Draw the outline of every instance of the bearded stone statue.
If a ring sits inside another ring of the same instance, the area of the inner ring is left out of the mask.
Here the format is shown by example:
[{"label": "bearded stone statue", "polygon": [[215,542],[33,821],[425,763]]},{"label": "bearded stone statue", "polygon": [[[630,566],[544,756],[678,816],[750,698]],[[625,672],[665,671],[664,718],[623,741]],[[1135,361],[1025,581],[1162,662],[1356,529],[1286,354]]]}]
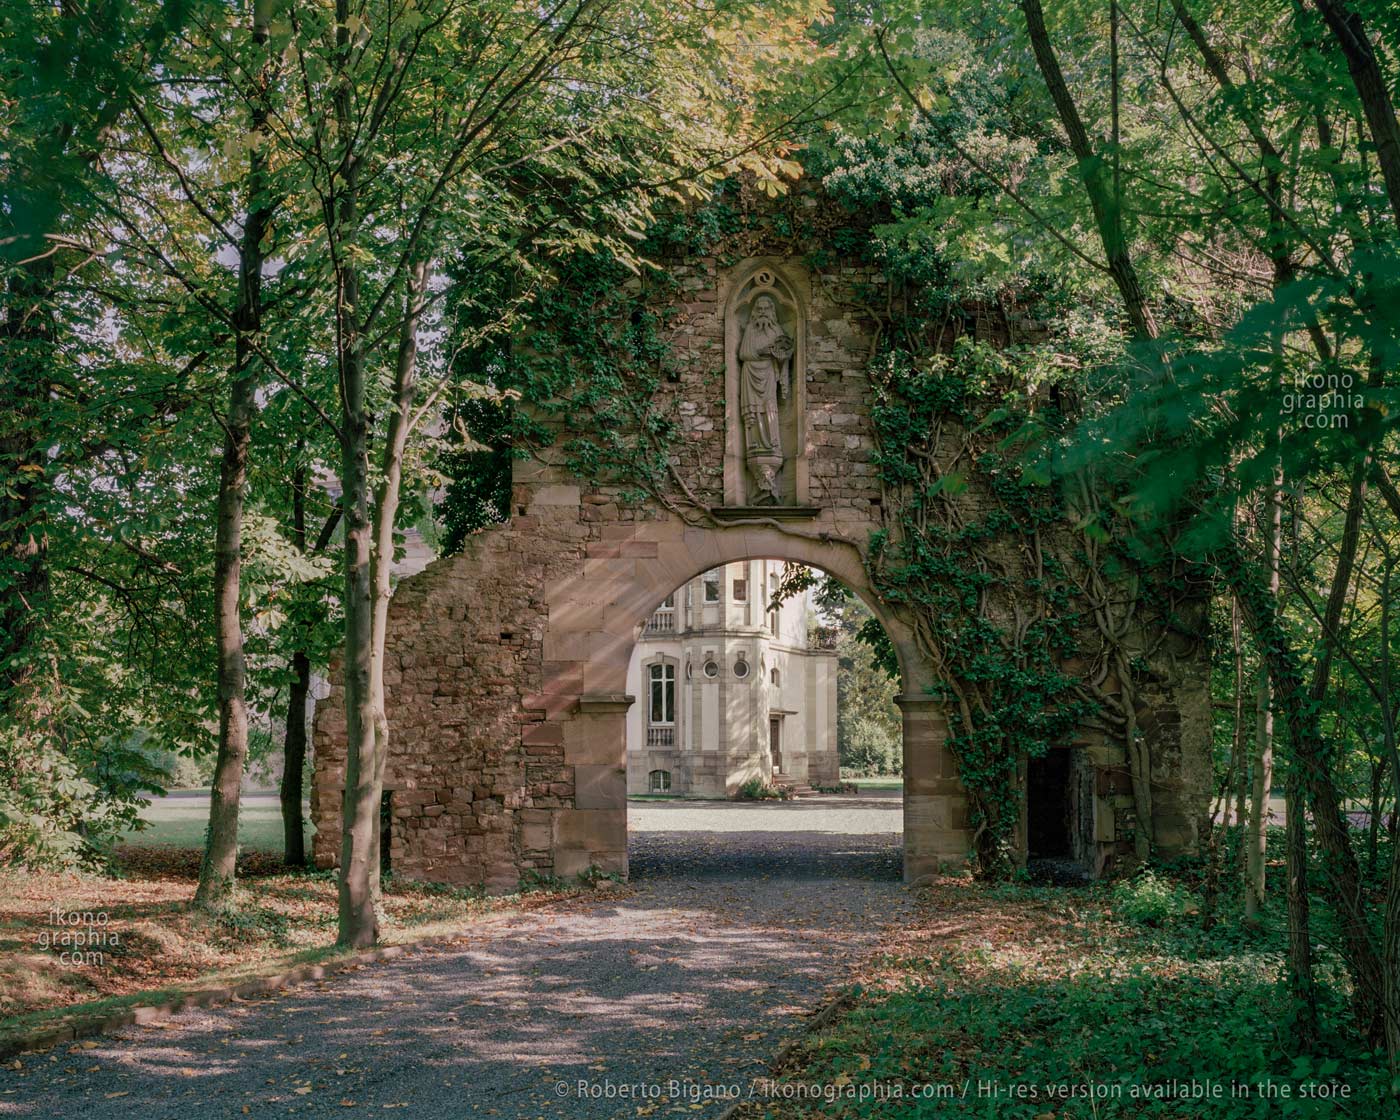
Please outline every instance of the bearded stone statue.
[{"label": "bearded stone statue", "polygon": [[794,351],[793,339],[778,322],[776,302],[765,293],[754,300],[750,317],[741,335],[738,348],[740,405],[745,460],[758,492],[753,504],[780,504],[778,479],[785,460],[779,416],[779,401],[787,398],[791,390],[791,361]]}]

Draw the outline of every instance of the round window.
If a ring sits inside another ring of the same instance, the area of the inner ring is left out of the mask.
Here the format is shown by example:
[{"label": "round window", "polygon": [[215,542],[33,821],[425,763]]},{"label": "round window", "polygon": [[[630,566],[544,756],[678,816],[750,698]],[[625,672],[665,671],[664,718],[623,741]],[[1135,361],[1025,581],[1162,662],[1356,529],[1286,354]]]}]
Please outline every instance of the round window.
[{"label": "round window", "polygon": [[707,660],[702,668],[705,676],[712,679],[717,677],[719,673],[719,666],[714,660]]},{"label": "round window", "polygon": [[739,679],[745,678],[749,675],[750,669],[749,664],[744,659],[740,659],[735,662],[733,669],[734,675]]}]

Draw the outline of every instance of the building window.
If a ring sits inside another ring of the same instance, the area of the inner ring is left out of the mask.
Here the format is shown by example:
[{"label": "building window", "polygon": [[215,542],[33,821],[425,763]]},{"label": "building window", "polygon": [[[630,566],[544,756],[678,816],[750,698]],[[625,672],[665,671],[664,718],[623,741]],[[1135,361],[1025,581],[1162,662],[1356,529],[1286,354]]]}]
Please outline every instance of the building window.
[{"label": "building window", "polygon": [[777,686],[781,686],[781,675],[780,670],[775,666],[770,673],[770,680],[773,685]]},{"label": "building window", "polygon": [[662,662],[649,665],[649,690],[648,723],[653,726],[674,726],[675,698],[675,663]]},{"label": "building window", "polygon": [[669,771],[657,769],[649,772],[649,789],[653,794],[670,792],[671,787],[671,775]]},{"label": "building window", "polygon": [[735,677],[742,679],[747,678],[750,672],[750,667],[747,661],[741,658],[734,663],[733,670]]},{"label": "building window", "polygon": [[721,599],[721,574],[716,571],[706,573],[703,577],[703,599],[705,603],[719,603]]},{"label": "building window", "polygon": [[769,625],[770,633],[776,637],[779,631],[779,611],[772,606],[777,600],[779,581],[777,574],[769,574]]},{"label": "building window", "polygon": [[715,679],[719,674],[719,665],[712,659],[706,661],[703,666],[703,672],[706,678]]},{"label": "building window", "polygon": [[747,579],[735,579],[733,582],[733,598],[735,602],[746,602],[748,597]]}]

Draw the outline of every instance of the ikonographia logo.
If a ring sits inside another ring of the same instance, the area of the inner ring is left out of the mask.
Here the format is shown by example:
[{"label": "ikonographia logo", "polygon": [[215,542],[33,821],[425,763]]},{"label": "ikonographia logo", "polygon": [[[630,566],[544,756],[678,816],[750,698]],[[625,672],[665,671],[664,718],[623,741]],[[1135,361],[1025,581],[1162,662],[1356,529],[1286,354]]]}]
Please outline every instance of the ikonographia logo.
[{"label": "ikonographia logo", "polygon": [[1282,405],[1284,414],[1299,419],[1303,427],[1311,429],[1348,429],[1353,415],[1365,408],[1366,400],[1352,374],[1345,372],[1299,372],[1294,379],[1292,388],[1284,394]]},{"label": "ikonographia logo", "polygon": [[55,906],[48,913],[49,928],[41,930],[38,937],[39,947],[42,951],[53,953],[61,963],[69,967],[103,967],[107,951],[116,951],[120,945],[120,933],[110,928],[110,915],[104,911],[72,911]]}]

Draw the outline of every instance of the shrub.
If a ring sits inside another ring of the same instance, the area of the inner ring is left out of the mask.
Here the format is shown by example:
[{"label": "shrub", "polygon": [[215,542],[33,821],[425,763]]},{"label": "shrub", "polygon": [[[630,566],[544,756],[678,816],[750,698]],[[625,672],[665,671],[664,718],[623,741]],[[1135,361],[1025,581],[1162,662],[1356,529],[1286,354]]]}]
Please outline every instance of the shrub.
[{"label": "shrub", "polygon": [[735,795],[736,799],[745,800],[788,800],[791,796],[790,791],[760,778],[752,778],[741,785]]},{"label": "shrub", "polygon": [[1139,925],[1157,926],[1198,909],[1195,896],[1183,886],[1148,869],[1133,878],[1116,883],[1112,891],[1113,910],[1119,917]]}]

